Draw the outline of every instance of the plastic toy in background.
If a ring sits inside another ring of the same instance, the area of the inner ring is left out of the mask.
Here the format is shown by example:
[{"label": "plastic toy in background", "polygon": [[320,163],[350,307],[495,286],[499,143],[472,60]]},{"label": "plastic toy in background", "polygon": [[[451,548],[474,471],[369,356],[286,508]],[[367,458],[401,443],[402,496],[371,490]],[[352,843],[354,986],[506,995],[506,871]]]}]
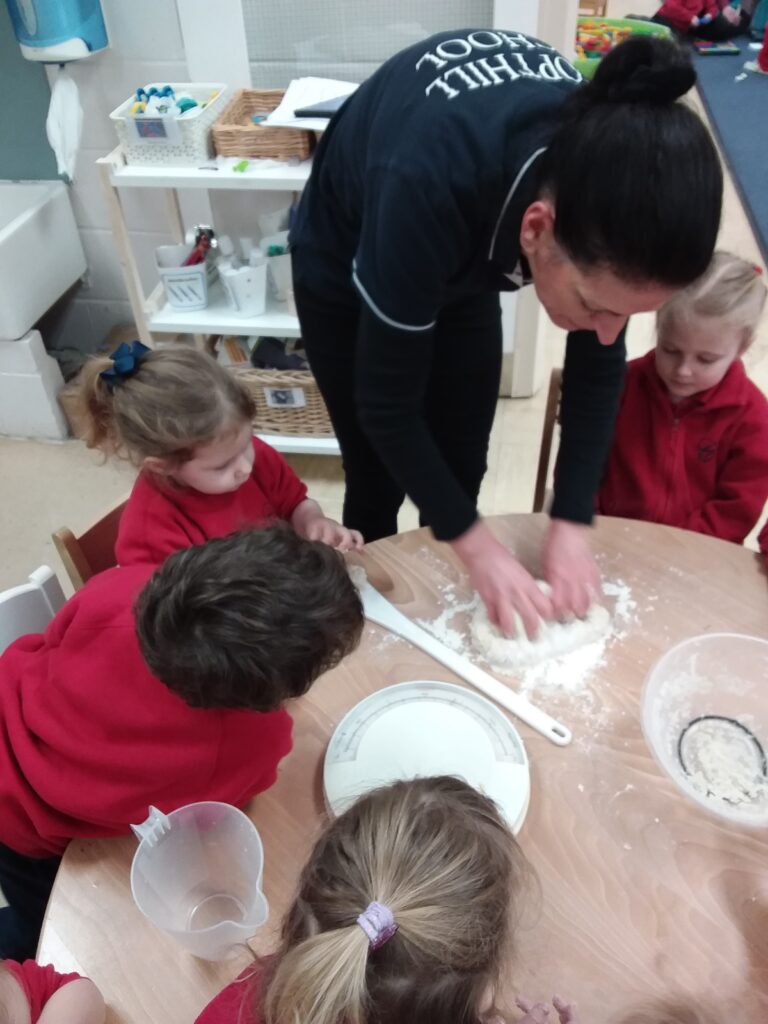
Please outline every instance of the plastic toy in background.
[{"label": "plastic toy in background", "polygon": [[632,29],[625,27],[613,27],[609,21],[580,21],[577,28],[576,54],[579,59],[599,59],[625,39],[632,34]]},{"label": "plastic toy in background", "polygon": [[738,45],[730,41],[719,41],[719,42],[696,39],[693,42],[693,46],[698,53],[704,56],[731,55],[738,55],[741,51]]},{"label": "plastic toy in background", "polygon": [[129,111],[132,116],[145,115],[149,117],[180,117],[199,106],[203,108],[218,95],[218,91],[213,91],[205,102],[200,103],[188,93],[176,94],[172,86],[165,85],[160,87],[154,86],[139,87],[136,91],[136,98]]},{"label": "plastic toy in background", "polygon": [[671,31],[668,27],[653,22],[629,18],[621,19],[581,17],[577,21],[576,56],[573,62],[577,70],[587,79],[593,76],[600,59],[613,48],[631,35],[649,35],[671,38]]}]

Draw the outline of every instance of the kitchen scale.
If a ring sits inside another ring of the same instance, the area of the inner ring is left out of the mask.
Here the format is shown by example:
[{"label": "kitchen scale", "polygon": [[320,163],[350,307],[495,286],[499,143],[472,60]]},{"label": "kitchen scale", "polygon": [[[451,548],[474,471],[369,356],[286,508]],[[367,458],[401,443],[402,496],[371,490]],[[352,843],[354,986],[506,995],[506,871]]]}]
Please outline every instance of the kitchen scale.
[{"label": "kitchen scale", "polygon": [[367,697],[346,714],[331,737],[324,761],[324,787],[327,804],[334,814],[340,814],[365,792],[398,780],[439,775],[458,776],[495,802],[514,834],[523,824],[530,799],[530,770],[522,738],[507,717],[489,700],[461,686],[433,681],[413,681],[390,686]]}]

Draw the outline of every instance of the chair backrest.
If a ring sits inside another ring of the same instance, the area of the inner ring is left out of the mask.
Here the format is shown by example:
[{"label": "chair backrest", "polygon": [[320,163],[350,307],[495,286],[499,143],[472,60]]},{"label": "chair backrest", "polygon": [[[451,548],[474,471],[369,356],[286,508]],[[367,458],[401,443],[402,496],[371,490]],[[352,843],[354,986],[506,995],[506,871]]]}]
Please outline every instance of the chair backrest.
[{"label": "chair backrest", "polygon": [[79,589],[93,575],[116,565],[115,548],[119,524],[126,501],[124,499],[79,536],[75,536],[71,530],[65,527],[58,530],[52,535],[54,544],[75,589]]},{"label": "chair backrest", "polygon": [[542,512],[544,508],[554,429],[559,417],[560,402],[562,385],[562,370],[556,367],[551,373],[544,418],[533,504],[533,512]]},{"label": "chair backrest", "polygon": [[53,617],[65,602],[65,597],[59,581],[52,569],[47,566],[42,566],[31,574],[25,584],[0,592],[0,655],[17,638],[26,634],[43,632]]}]

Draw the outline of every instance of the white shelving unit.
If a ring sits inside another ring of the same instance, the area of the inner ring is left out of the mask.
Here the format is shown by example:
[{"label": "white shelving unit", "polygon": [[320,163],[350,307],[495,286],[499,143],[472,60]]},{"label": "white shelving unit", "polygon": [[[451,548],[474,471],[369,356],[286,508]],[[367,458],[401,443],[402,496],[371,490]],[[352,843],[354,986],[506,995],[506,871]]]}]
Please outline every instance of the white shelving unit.
[{"label": "white shelving unit", "polygon": [[[253,161],[245,172],[237,172],[228,166],[220,167],[213,161],[198,168],[129,165],[125,161],[119,146],[98,162],[128,293],[140,339],[151,347],[156,341],[154,334],[193,334],[199,339],[212,334],[271,334],[283,337],[299,337],[300,331],[298,319],[285,304],[270,302],[264,314],[250,318],[235,317],[219,285],[214,286],[208,307],[202,311],[192,312],[175,309],[166,304],[161,284],[149,296],[144,293],[119,193],[122,188],[161,188],[165,193],[170,231],[174,241],[184,242],[184,229],[177,195],[178,189],[301,191],[309,178],[311,160],[296,164],[273,162],[264,165]],[[281,452],[315,454],[339,454],[338,442],[332,437],[273,435],[259,435]]]}]

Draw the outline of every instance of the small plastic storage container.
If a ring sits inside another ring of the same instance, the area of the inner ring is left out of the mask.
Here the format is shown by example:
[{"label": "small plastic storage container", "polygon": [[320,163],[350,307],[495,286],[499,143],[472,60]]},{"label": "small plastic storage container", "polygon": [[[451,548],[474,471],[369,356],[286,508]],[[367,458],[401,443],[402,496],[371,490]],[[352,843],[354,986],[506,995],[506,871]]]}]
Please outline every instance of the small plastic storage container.
[{"label": "small plastic storage container", "polygon": [[[136,165],[199,166],[213,158],[212,125],[225,106],[227,85],[221,83],[168,83],[177,95],[189,95],[201,104],[180,117],[163,117],[129,113],[136,99],[134,94],[109,115],[113,123],[127,163]],[[152,83],[146,88],[154,87],[161,89],[167,83]]]},{"label": "small plastic storage container", "polygon": [[183,244],[159,246],[155,251],[156,267],[165,290],[168,303],[175,308],[190,311],[200,310],[207,307],[209,290],[218,275],[215,265],[210,258],[201,263],[190,266],[182,265],[192,250],[191,246]]}]

